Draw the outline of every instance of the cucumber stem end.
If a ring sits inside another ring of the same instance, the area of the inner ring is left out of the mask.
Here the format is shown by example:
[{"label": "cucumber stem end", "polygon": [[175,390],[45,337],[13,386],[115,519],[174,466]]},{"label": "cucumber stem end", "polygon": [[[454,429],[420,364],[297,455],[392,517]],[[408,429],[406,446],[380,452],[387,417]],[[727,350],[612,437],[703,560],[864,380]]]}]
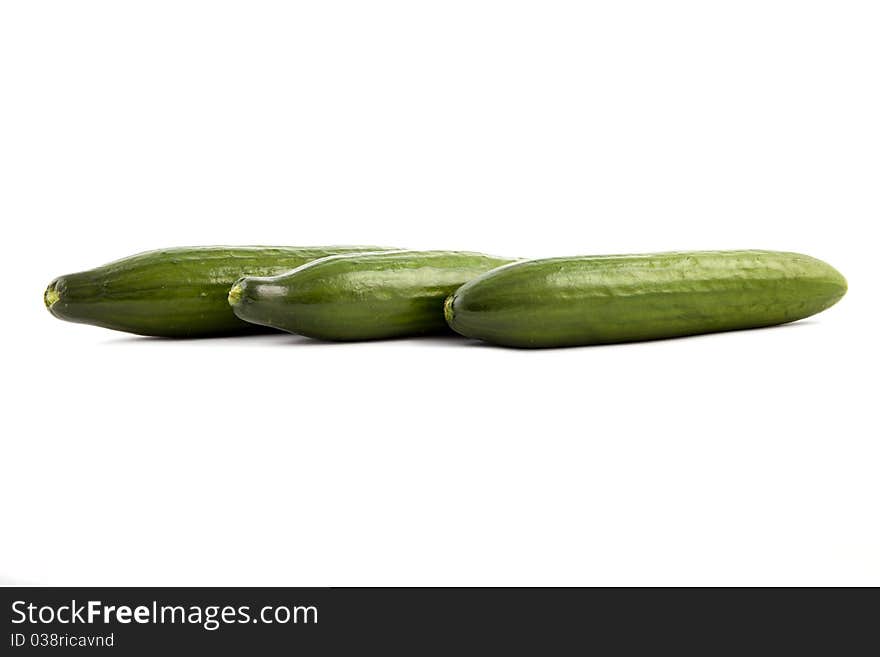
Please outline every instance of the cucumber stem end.
[{"label": "cucumber stem end", "polygon": [[455,298],[452,294],[448,297],[447,297],[444,303],[444,316],[447,323],[451,324],[453,320],[454,316],[454,311],[453,306]]},{"label": "cucumber stem end", "polygon": [[230,305],[234,306],[238,304],[241,298],[243,290],[241,284],[237,283],[233,285],[228,294],[228,301]]},{"label": "cucumber stem end", "polygon": [[60,299],[60,295],[57,289],[54,280],[46,289],[44,293],[44,302],[48,310]]}]

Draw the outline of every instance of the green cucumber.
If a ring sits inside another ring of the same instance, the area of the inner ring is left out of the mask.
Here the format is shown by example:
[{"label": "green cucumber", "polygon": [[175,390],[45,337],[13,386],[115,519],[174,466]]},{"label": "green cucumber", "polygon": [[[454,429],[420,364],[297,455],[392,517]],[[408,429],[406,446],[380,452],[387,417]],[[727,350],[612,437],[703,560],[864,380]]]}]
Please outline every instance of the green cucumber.
[{"label": "green cucumber", "polygon": [[341,341],[381,339],[449,331],[443,317],[443,303],[446,297],[465,282],[510,260],[476,253],[433,251],[398,251],[392,252],[333,256],[318,260],[287,273],[271,277],[244,277],[233,286],[229,294],[229,301],[236,315],[243,320],[319,339]]},{"label": "green cucumber", "polygon": [[229,308],[226,297],[230,286],[244,274],[271,275],[292,269],[313,260],[334,254],[378,250],[375,246],[284,247],[247,246],[243,247],[207,246],[163,249],[137,254],[94,269],[55,278],[45,291],[44,300],[49,311],[58,318],[148,336],[175,337],[202,337],[259,331],[258,327],[238,319]]},{"label": "green cucumber", "polygon": [[830,265],[803,254],[768,251],[706,251],[612,256],[588,256],[525,261],[497,269],[467,283],[448,298],[444,306],[446,321],[458,333],[499,345],[530,348],[585,345],[646,340],[776,325],[807,317],[834,305],[848,289],[845,278]]}]

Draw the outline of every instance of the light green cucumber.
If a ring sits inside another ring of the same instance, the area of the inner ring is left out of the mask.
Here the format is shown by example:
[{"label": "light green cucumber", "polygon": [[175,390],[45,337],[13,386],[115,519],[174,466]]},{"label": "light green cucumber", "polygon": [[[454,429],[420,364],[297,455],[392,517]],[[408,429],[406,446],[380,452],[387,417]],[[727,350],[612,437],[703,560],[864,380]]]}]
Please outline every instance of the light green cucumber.
[{"label": "light green cucumber", "polygon": [[44,302],[51,313],[58,318],[148,336],[177,337],[203,337],[259,331],[258,327],[238,319],[227,304],[227,294],[234,281],[245,274],[264,275],[276,274],[329,255],[353,252],[374,251],[382,247],[371,246],[285,247],[245,246],[205,246],[162,249],[134,255],[91,270],[62,276],[52,281],[44,293]]},{"label": "light green cucumber", "polygon": [[797,253],[749,250],[657,253],[640,255],[587,256],[524,261],[494,270],[467,283],[447,299],[444,309],[449,326],[462,335],[500,345],[529,348],[575,346],[645,340],[777,325],[811,316],[835,304],[847,290],[846,279],[828,263]]},{"label": "light green cucumber", "polygon": [[229,302],[238,317],[249,322],[319,339],[340,341],[369,340],[428,334],[448,331],[443,315],[443,302],[447,296],[465,282],[512,260],[476,253],[441,251],[399,251],[391,252],[334,256],[315,261],[290,272],[272,277],[244,277],[230,289]]}]

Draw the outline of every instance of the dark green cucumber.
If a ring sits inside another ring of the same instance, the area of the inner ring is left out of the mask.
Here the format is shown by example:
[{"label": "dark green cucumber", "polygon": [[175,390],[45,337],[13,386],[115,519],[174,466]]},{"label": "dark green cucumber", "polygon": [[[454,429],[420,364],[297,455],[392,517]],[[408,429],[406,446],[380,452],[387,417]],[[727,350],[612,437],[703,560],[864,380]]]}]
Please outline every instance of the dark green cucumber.
[{"label": "dark green cucumber", "polygon": [[335,254],[378,250],[375,246],[283,247],[248,246],[244,247],[208,246],[173,248],[146,252],[122,259],[94,269],[56,278],[46,289],[44,300],[49,311],[58,318],[148,336],[177,337],[201,337],[258,331],[258,327],[238,319],[227,304],[228,288],[242,275],[272,275],[295,268],[313,260]]},{"label": "dark green cucumber", "polygon": [[475,253],[432,251],[398,251],[328,257],[275,277],[244,277],[230,289],[229,301],[236,315],[246,321],[320,339],[341,341],[391,338],[449,331],[443,318],[443,303],[446,297],[466,281],[512,260]]},{"label": "dark green cucumber", "polygon": [[817,313],[836,303],[846,292],[847,282],[831,265],[802,254],[764,251],[707,251],[633,255],[557,258],[520,262],[492,271],[463,285],[444,304],[445,315],[450,327],[463,335],[501,345],[517,347],[555,347],[636,341],[768,326],[791,322]]}]

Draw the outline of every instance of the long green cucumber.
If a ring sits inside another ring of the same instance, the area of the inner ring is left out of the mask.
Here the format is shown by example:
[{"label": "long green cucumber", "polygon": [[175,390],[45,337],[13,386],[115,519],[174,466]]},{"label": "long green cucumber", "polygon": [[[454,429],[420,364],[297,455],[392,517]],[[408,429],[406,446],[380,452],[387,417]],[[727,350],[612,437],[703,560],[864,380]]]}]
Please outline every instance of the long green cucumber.
[{"label": "long green cucumber", "polygon": [[636,341],[777,325],[807,317],[834,305],[846,292],[847,282],[832,266],[808,256],[794,253],[753,251],[715,251],[557,258],[521,262],[494,270],[465,284],[446,300],[444,311],[450,327],[461,334],[500,345],[516,347],[555,347]]},{"label": "long green cucumber", "polygon": [[174,248],[151,251],[118,260],[97,268],[56,278],[45,291],[44,300],[49,311],[58,318],[148,336],[177,337],[201,337],[258,331],[258,327],[238,319],[227,304],[228,288],[244,274],[269,275],[283,272],[328,255],[352,252],[374,251],[383,247],[367,246],[290,247],[247,246],[243,247],[206,246]]},{"label": "long green cucumber", "polygon": [[466,281],[512,260],[474,253],[437,251],[398,251],[392,252],[334,256],[315,261],[290,272],[272,277],[244,277],[230,289],[229,301],[236,315],[243,320],[319,339],[339,341],[382,339],[449,331],[443,319],[443,303],[446,297]]}]

